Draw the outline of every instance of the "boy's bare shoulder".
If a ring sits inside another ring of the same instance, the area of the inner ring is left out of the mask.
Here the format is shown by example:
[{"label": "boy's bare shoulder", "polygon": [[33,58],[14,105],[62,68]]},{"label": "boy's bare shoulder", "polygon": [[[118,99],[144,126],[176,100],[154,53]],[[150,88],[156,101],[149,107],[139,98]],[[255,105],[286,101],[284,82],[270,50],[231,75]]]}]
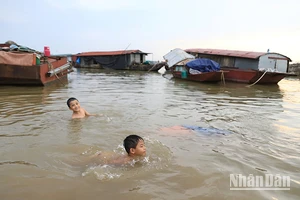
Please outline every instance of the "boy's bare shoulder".
[{"label": "boy's bare shoulder", "polygon": [[109,164],[118,165],[125,164],[133,160],[132,159],[130,156],[121,154],[121,155],[114,152],[100,152],[102,153],[98,153],[95,158],[96,159],[102,163],[105,164]]}]

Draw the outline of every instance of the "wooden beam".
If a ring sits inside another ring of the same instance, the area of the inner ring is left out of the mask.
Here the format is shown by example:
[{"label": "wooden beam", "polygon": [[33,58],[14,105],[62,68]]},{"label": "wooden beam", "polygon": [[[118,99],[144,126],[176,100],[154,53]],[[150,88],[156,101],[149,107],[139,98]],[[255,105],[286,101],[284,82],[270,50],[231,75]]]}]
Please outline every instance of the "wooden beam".
[{"label": "wooden beam", "polygon": [[70,63],[68,63],[64,65],[53,70],[48,71],[46,75],[49,77],[51,77],[59,73],[68,69],[71,69],[72,67]]}]

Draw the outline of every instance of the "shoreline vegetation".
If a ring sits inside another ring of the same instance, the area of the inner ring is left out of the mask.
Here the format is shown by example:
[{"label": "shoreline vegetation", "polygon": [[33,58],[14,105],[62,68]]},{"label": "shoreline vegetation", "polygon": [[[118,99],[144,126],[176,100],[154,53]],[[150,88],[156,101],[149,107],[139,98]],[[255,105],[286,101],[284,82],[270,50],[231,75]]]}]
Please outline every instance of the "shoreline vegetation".
[{"label": "shoreline vegetation", "polygon": [[289,72],[292,72],[298,75],[299,77],[300,73],[300,63],[292,63],[294,64],[290,64],[289,67]]}]

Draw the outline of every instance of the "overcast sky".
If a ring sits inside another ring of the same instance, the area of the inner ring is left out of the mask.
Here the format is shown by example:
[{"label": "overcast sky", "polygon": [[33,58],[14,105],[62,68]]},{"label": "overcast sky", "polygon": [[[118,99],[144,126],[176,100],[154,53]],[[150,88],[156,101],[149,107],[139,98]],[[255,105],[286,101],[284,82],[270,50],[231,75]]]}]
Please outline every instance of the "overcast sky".
[{"label": "overcast sky", "polygon": [[1,43],[12,40],[19,44],[42,51],[44,46],[49,46],[52,54],[76,53],[88,51],[105,51],[131,49],[138,49],[142,51],[152,53],[147,59],[162,60],[162,56],[175,48],[208,48],[267,52],[267,50],[283,54],[289,57],[295,62],[300,62],[300,0],[294,0],[205,0],[89,0],[2,0],[1,4],[0,19],[0,33]]}]

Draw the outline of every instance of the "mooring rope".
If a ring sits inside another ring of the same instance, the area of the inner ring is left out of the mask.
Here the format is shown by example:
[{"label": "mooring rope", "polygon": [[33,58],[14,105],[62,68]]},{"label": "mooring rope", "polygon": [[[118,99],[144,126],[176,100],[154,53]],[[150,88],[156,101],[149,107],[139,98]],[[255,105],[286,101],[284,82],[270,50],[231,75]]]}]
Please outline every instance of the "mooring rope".
[{"label": "mooring rope", "polygon": [[225,86],[225,82],[224,71],[220,71],[222,72],[221,75],[221,80]]},{"label": "mooring rope", "polygon": [[[47,61],[49,71],[54,71],[54,69],[52,63],[50,63],[47,59],[46,63]],[[63,86],[65,85],[58,76],[57,73],[54,72],[55,77],[56,77]]]},{"label": "mooring rope", "polygon": [[147,72],[147,73],[151,71],[158,63],[157,63],[153,65]]},{"label": "mooring rope", "polygon": [[254,85],[259,82],[268,71],[266,69],[265,71],[259,79],[252,84],[251,85],[247,85],[246,87],[250,87]]}]

